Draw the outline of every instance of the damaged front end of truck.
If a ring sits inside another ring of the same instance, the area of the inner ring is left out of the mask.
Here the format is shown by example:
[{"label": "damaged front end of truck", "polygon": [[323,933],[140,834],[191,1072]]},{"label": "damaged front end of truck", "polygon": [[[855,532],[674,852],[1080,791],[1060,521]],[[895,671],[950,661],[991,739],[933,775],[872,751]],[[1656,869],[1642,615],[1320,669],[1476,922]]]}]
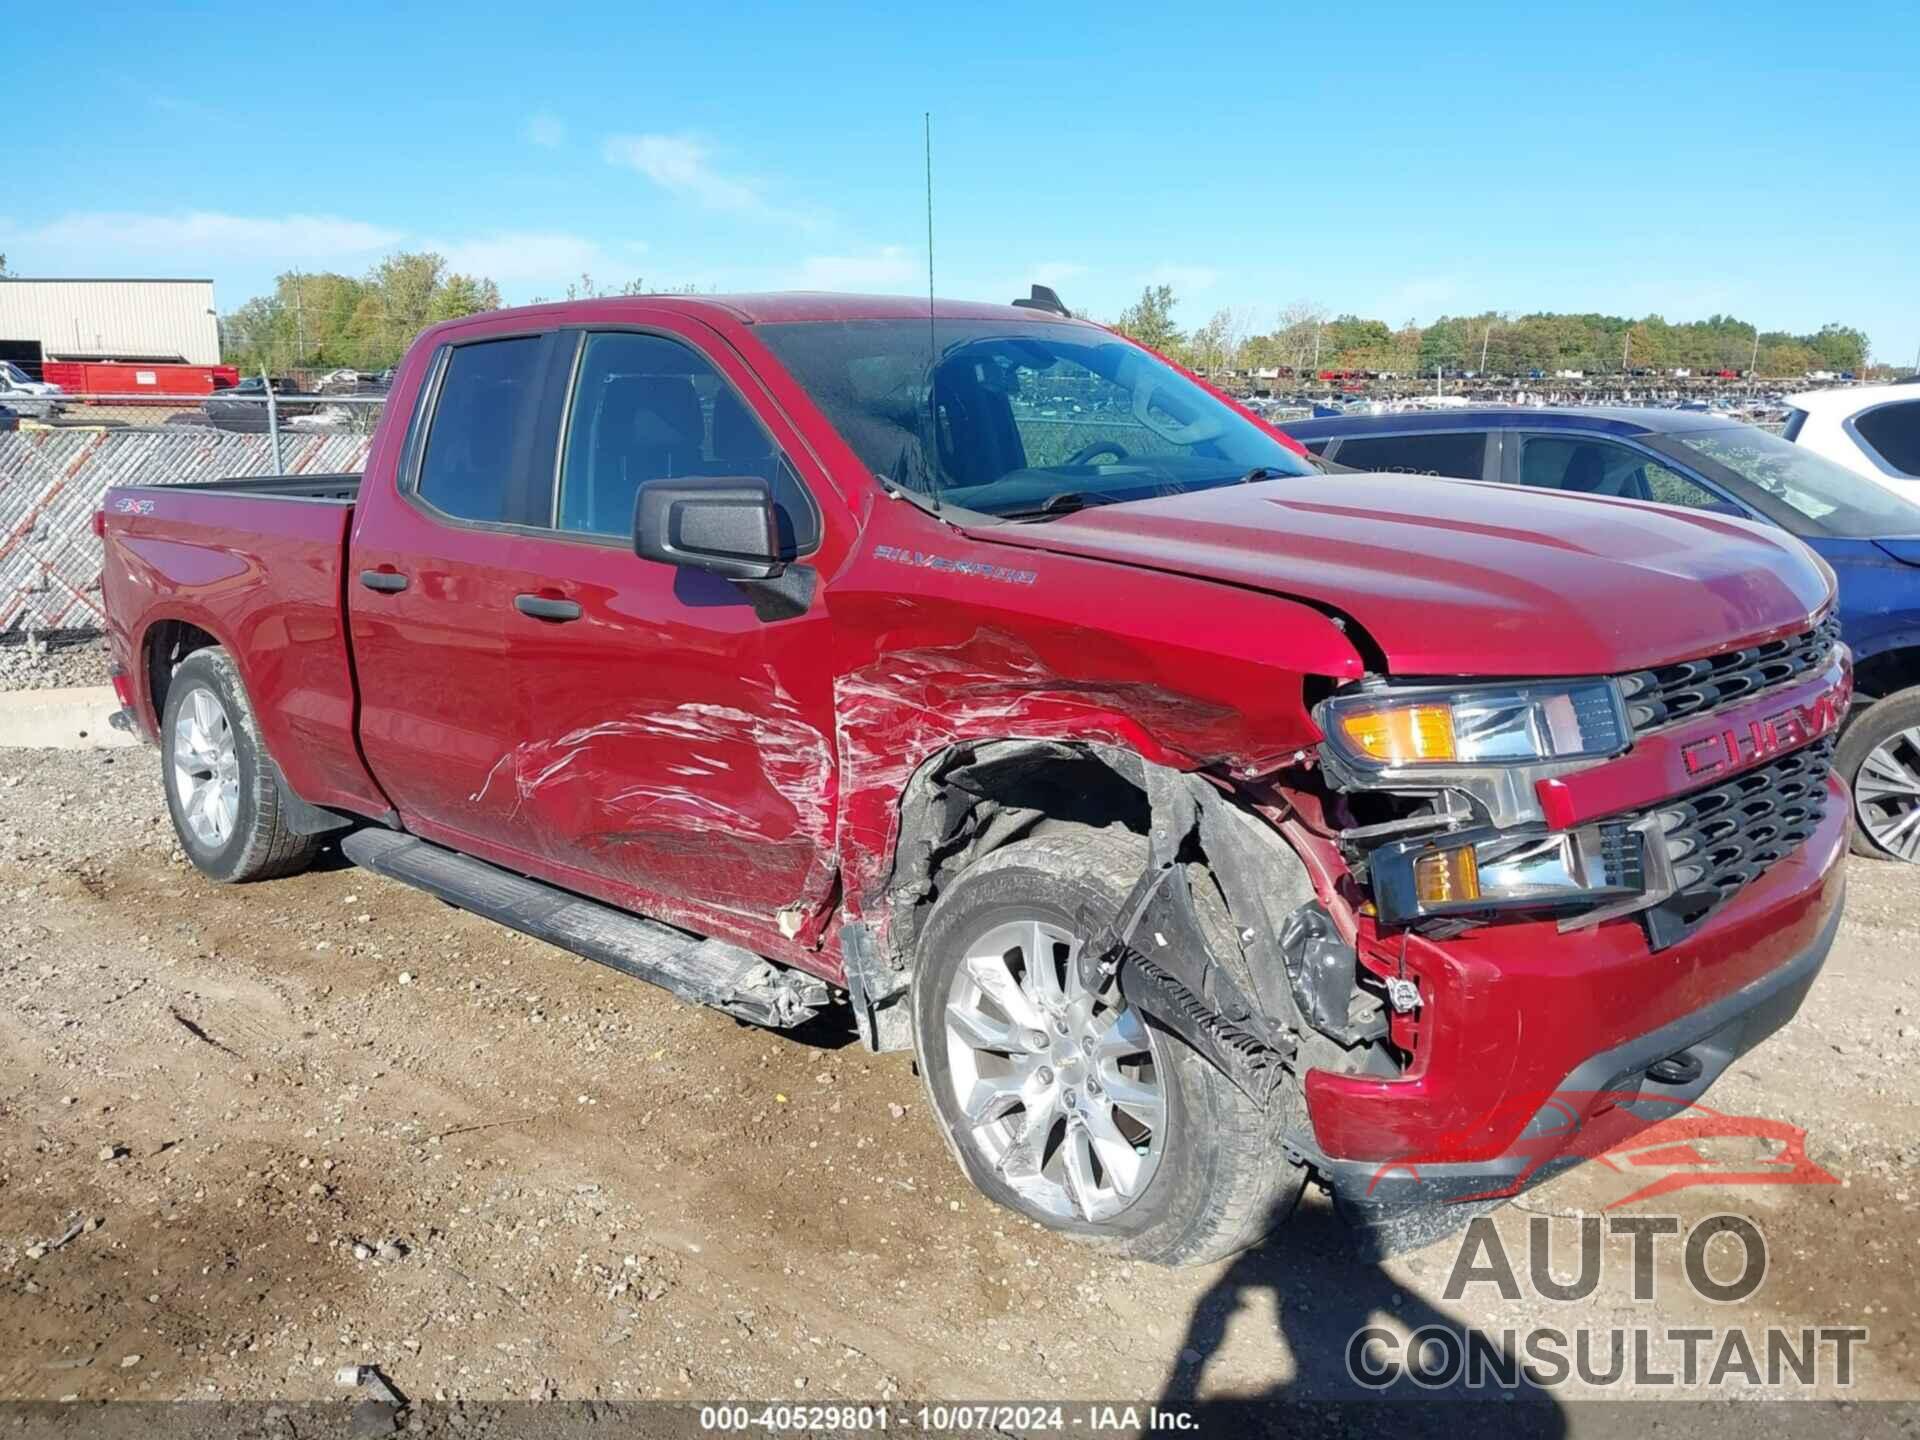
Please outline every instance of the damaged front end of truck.
[{"label": "damaged front end of truck", "polygon": [[[951,745],[907,784],[882,924],[844,927],[847,982],[864,1038],[878,1049],[909,1044],[905,1005],[919,933],[948,880],[989,853],[1054,825],[1119,826],[1144,843],[1146,862],[1121,906],[1080,916],[1079,981],[1090,993],[1116,991],[1269,1115],[1271,1140],[1327,1187],[1375,1254],[1427,1242],[1513,1194],[1697,1098],[1729,1062],[1793,1014],[1825,955],[1839,907],[1834,848],[1845,843],[1826,763],[1849,672],[1829,626],[1814,625],[1735,662],[1719,662],[1709,710],[1750,723],[1738,700],[1781,714],[1772,748],[1723,780],[1642,804],[1609,802],[1652,784],[1643,767],[1690,736],[1692,666],[1589,679],[1469,685],[1323,681],[1311,712],[1323,740],[1254,775],[1156,764],[1121,746],[1063,740],[999,740]],[[1701,959],[1700,930],[1716,918],[1741,957]],[[1689,984],[1669,980],[1675,960],[1689,968]]]}]

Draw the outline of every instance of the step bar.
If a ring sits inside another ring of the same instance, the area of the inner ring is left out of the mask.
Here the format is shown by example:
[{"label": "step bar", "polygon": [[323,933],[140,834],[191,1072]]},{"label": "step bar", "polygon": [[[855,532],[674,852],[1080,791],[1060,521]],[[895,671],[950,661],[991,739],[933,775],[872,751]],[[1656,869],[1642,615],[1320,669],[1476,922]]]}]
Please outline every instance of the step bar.
[{"label": "step bar", "polygon": [[788,1029],[805,1021],[832,1001],[827,982],[798,970],[780,967],[743,948],[645,919],[405,834],[366,828],[342,838],[341,851],[360,867],[433,894],[448,903],[660,987],[685,1000],[707,1006],[760,1025]]}]

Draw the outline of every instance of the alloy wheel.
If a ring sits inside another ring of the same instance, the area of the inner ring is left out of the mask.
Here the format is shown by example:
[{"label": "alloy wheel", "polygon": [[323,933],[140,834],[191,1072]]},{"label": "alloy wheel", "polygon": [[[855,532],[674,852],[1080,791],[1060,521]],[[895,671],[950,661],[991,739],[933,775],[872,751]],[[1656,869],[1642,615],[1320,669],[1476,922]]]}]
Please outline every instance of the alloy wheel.
[{"label": "alloy wheel", "polygon": [[1896,732],[1882,742],[1864,758],[1853,783],[1857,819],[1874,842],[1888,854],[1909,862],[1920,863],[1920,726]]},{"label": "alloy wheel", "polygon": [[233,832],[237,820],[240,791],[237,749],[233,727],[220,699],[211,689],[197,688],[187,696],[175,718],[172,752],[175,787],[181,814],[196,840],[210,849],[220,849]]},{"label": "alloy wheel", "polygon": [[1169,1109],[1154,1037],[1115,986],[1096,994],[1082,984],[1076,959],[1083,941],[1052,921],[1033,918],[998,924],[969,945],[948,990],[944,1027],[956,1128],[1011,1188],[1042,1218],[1108,1221],[1129,1208],[1146,1191],[1164,1152]]}]

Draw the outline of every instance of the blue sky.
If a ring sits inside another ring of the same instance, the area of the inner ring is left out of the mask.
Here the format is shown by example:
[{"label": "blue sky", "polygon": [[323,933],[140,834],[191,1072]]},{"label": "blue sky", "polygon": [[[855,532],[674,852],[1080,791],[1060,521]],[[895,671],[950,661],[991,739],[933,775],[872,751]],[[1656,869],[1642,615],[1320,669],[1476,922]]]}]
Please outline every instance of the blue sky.
[{"label": "blue sky", "polygon": [[509,301],[558,292],[584,269],[603,284],[641,277],[654,286],[919,290],[926,284],[921,112],[933,111],[937,279],[943,295],[1005,300],[1037,278],[1104,318],[1156,280],[1174,284],[1185,325],[1240,306],[1261,329],[1296,299],[1398,322],[1486,308],[1588,310],[1694,319],[1720,310],[1796,332],[1833,320],[1866,328],[1878,358],[1908,364],[1920,345],[1920,14],[1906,4],[1675,6],[1250,5],[1098,4],[765,7],[610,4],[366,8],[333,0],[317,8],[29,7],[7,17],[0,81],[11,123],[0,169],[0,247],[18,274],[212,275],[225,310],[293,268],[360,271],[389,248],[430,246],[499,281]]}]

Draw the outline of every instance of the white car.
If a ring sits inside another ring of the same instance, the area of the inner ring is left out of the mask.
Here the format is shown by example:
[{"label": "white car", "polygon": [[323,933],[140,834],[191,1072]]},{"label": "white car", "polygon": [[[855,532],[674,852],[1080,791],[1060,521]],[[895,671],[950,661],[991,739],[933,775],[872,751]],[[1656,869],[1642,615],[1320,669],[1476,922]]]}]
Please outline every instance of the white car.
[{"label": "white car", "polygon": [[32,397],[58,397],[64,395],[63,387],[57,384],[32,380],[26,372],[13,362],[0,360],[0,395],[12,395]]},{"label": "white car", "polygon": [[1787,398],[1789,413],[1783,436],[1908,498],[1920,498],[1920,384],[1904,383],[1856,386],[1797,394]]}]

